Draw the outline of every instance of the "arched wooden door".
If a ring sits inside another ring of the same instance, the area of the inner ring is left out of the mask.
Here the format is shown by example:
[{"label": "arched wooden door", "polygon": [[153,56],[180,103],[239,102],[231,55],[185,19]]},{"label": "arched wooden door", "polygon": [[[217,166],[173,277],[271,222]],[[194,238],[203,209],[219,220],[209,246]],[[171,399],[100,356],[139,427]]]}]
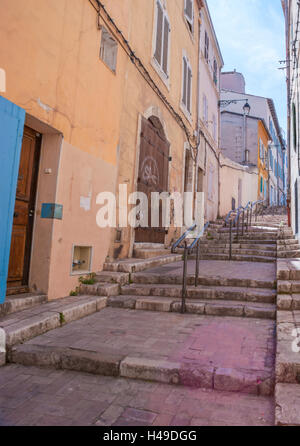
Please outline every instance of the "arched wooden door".
[{"label": "arched wooden door", "polygon": [[137,190],[146,194],[148,199],[148,228],[138,227],[135,232],[135,241],[147,243],[164,243],[165,239],[166,229],[162,227],[162,220],[161,203],[160,206],[160,227],[156,228],[151,228],[151,192],[158,192],[160,193],[168,191],[169,157],[170,144],[166,139],[164,131],[159,119],[154,116],[148,119],[142,118],[140,157]]}]

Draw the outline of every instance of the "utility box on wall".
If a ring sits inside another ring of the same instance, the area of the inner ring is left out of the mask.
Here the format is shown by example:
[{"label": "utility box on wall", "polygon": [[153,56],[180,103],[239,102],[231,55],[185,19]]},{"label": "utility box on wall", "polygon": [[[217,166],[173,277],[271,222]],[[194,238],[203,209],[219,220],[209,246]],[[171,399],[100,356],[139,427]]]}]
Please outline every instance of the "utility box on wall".
[{"label": "utility box on wall", "polygon": [[87,274],[91,272],[92,256],[92,247],[86,246],[73,246],[72,255],[71,275],[72,274]]}]

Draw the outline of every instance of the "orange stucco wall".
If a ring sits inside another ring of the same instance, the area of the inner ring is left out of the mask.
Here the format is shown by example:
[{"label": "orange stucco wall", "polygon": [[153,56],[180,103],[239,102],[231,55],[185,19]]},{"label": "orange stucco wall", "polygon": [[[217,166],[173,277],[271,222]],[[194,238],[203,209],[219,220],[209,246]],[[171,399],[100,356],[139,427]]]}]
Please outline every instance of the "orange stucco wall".
[{"label": "orange stucco wall", "polygon": [[[266,182],[268,181],[268,169],[266,161],[266,158],[268,147],[269,136],[264,124],[262,121],[258,121],[258,170],[259,174],[258,179],[258,199],[263,199],[264,190],[263,188],[263,193],[261,193],[261,177],[263,177],[265,183]],[[260,156],[260,140],[261,140],[265,148],[265,160],[262,160]],[[268,196],[268,191],[267,194]]]}]

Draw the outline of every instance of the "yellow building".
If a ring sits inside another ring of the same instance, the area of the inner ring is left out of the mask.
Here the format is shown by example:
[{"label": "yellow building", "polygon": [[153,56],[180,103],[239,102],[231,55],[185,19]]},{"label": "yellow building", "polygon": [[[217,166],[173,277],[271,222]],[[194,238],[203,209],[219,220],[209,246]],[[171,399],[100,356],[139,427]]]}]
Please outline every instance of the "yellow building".
[{"label": "yellow building", "polygon": [[154,186],[145,191],[192,192],[202,191],[208,197],[204,210],[208,219],[216,218],[218,211],[218,192],[219,76],[223,63],[206,2],[199,0],[105,0],[28,0],[24,9],[24,0],[2,0],[0,7],[0,69],[5,73],[6,89],[0,96],[5,108],[14,107],[25,113],[20,151],[20,162],[12,173],[18,183],[13,198],[15,206],[7,226],[12,235],[10,255],[3,259],[7,267],[0,275],[6,281],[11,294],[28,290],[45,293],[51,299],[67,296],[78,284],[78,277],[88,272],[101,270],[106,257],[121,258],[132,256],[134,241],[162,242],[167,246],[181,234],[182,228],[150,230],[133,229],[118,222],[115,228],[100,229],[97,224],[98,194],[105,191],[115,193],[119,210],[118,195],[119,185],[127,185],[128,193],[143,191],[143,172],[157,178]]},{"label": "yellow building", "polygon": [[258,160],[257,164],[258,168],[258,200],[269,200],[269,162],[268,158],[269,148],[269,144],[271,137],[269,132],[263,120],[258,120]]}]

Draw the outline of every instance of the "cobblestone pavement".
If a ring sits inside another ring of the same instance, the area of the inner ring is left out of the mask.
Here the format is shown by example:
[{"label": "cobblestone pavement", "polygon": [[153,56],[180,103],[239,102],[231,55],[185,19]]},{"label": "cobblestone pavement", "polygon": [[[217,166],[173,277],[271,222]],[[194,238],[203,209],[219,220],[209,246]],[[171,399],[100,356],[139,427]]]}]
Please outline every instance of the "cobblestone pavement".
[{"label": "cobblestone pavement", "polygon": [[192,389],[145,382],[90,375],[76,372],[59,371],[14,365],[10,365],[0,368],[0,426],[12,425],[65,426],[85,425],[108,426],[200,426],[273,425],[274,403],[272,398],[258,397],[248,395]]},{"label": "cobblestone pavement", "polygon": [[[225,278],[237,278],[259,280],[269,280],[273,281],[276,276],[276,265],[272,263],[264,263],[235,261],[201,260],[199,266],[199,276],[204,276],[208,277],[215,276],[219,276]],[[182,275],[182,262],[176,262],[171,264],[161,266],[147,270],[143,273],[155,274]],[[191,260],[188,263],[188,274],[195,274],[195,261]]]},{"label": "cobblestone pavement", "polygon": [[270,376],[273,371],[275,350],[274,333],[275,325],[274,321],[268,320],[222,317],[224,318],[171,313],[126,310],[114,308],[107,308],[100,312],[69,324],[59,329],[53,330],[31,340],[26,344],[45,345],[60,347],[66,347],[99,352],[104,350],[137,357],[168,360],[184,364],[191,362],[201,365],[236,370],[245,374],[255,374],[258,380],[263,380]]}]

